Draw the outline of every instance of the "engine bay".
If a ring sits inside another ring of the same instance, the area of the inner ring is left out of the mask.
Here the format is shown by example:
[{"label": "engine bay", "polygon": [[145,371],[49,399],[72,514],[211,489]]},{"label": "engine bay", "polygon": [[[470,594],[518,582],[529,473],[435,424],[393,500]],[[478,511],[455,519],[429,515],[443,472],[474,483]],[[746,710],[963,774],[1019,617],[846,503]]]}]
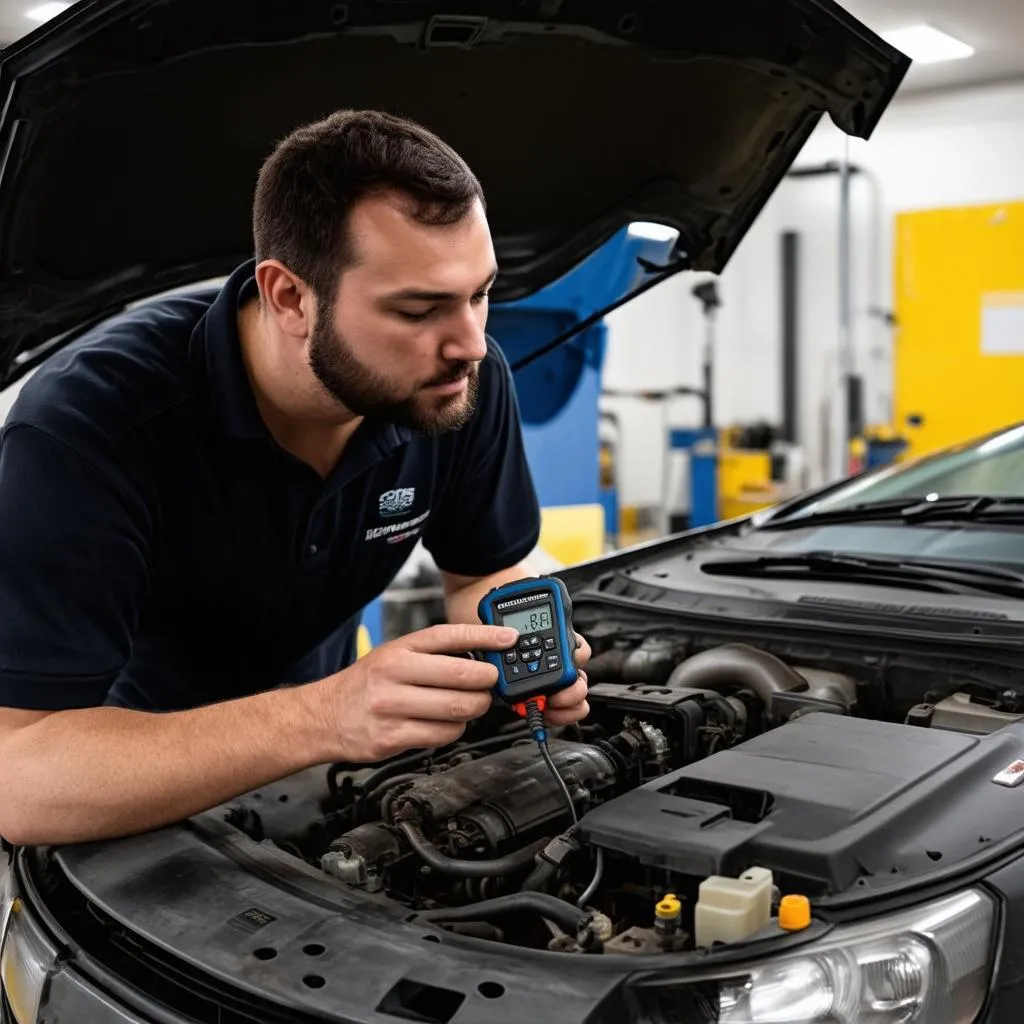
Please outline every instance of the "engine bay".
[{"label": "engine bay", "polygon": [[521,718],[498,704],[451,748],[413,752],[375,766],[337,764],[310,770],[225,804],[226,820],[254,840],[272,842],[366,899],[403,908],[409,917],[461,935],[524,947],[576,953],[652,954],[752,939],[778,928],[780,899],[809,900],[928,871],[938,860],[967,856],[991,828],[981,821],[953,831],[943,811],[956,793],[966,793],[1018,756],[1024,701],[1000,671],[961,673],[876,653],[856,658],[817,648],[790,657],[739,642],[700,646],[676,631],[617,633],[592,642],[588,717],[578,725],[550,731],[548,747],[559,785]]}]

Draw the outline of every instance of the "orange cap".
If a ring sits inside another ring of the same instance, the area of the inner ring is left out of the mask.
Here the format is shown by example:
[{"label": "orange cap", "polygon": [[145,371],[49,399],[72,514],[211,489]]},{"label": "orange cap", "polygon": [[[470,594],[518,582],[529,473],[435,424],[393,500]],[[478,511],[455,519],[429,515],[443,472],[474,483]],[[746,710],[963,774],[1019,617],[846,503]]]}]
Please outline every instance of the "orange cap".
[{"label": "orange cap", "polygon": [[798,931],[807,928],[811,923],[811,914],[810,903],[807,897],[802,895],[787,895],[782,898],[779,906],[778,923],[780,928],[787,931]]}]

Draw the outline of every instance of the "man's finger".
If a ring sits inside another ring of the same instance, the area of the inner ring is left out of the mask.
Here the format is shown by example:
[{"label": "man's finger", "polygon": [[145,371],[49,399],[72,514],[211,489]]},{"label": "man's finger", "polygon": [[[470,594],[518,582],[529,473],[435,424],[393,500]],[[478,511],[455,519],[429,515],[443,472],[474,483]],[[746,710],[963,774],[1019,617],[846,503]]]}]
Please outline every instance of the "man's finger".
[{"label": "man's finger", "polygon": [[503,650],[512,646],[518,638],[518,631],[512,628],[466,623],[452,623],[435,625],[403,637],[397,642],[408,649],[421,653],[458,653],[479,650]]},{"label": "man's finger", "polygon": [[588,715],[590,710],[588,702],[585,700],[580,703],[568,708],[553,708],[550,704],[545,712],[545,721],[551,726],[567,726],[583,719]]},{"label": "man's finger", "polygon": [[581,635],[575,633],[576,639],[576,650],[574,654],[575,662],[577,666],[583,666],[589,661],[592,655],[592,651],[588,643]]},{"label": "man's finger", "polygon": [[482,690],[495,687],[498,681],[498,669],[487,661],[442,654],[426,654],[399,648],[389,654],[388,660],[379,662],[382,671],[391,678],[405,684],[424,687],[446,688],[456,690]]},{"label": "man's finger", "polygon": [[405,721],[452,722],[467,722],[483,716],[491,706],[491,697],[487,692],[415,686],[402,686],[391,691],[377,709],[381,714]]},{"label": "man's finger", "polygon": [[549,707],[556,709],[575,707],[586,699],[588,687],[585,674],[580,673],[580,678],[572,685],[551,695],[547,702]]}]

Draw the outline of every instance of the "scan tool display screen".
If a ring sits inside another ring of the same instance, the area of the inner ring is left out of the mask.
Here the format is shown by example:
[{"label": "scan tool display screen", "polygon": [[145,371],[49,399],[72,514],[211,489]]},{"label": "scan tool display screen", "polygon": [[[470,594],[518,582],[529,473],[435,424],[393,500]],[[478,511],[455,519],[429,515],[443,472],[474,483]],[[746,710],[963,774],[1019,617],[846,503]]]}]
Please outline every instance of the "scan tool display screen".
[{"label": "scan tool display screen", "polygon": [[552,603],[545,603],[533,606],[527,610],[511,612],[502,616],[504,626],[516,629],[521,634],[541,631],[553,628]]}]

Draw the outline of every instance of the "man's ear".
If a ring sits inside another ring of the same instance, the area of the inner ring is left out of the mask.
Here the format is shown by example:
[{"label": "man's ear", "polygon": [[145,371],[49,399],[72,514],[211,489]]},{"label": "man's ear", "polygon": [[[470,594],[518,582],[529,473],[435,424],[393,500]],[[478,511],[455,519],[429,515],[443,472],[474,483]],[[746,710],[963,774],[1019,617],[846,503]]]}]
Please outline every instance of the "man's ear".
[{"label": "man's ear", "polygon": [[255,274],[265,311],[285,334],[298,340],[305,341],[312,331],[315,312],[315,303],[311,289],[302,279],[277,260],[266,260],[257,265]]}]

